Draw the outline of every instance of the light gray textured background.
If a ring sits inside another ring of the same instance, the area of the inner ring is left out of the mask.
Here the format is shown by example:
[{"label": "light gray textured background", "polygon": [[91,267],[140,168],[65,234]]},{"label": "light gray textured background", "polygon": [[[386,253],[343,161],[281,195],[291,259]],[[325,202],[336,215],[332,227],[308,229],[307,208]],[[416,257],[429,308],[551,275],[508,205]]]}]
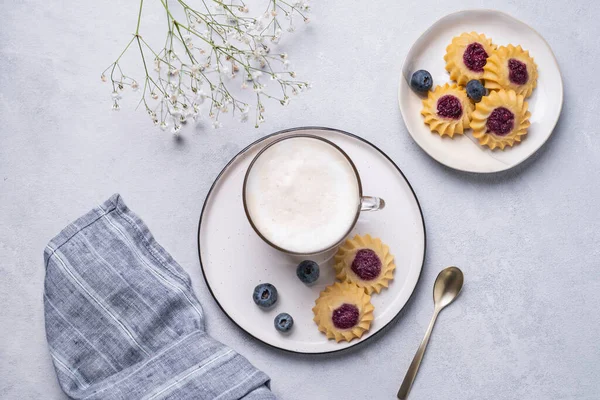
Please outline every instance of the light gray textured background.
[{"label": "light gray textured background", "polygon": [[[259,129],[226,120],[224,129],[186,129],[181,143],[151,126],[145,113],[126,105],[120,113],[110,111],[110,89],[99,81],[100,73],[114,58],[135,26],[138,3],[113,1],[3,1],[0,44],[0,399],[63,399],[46,347],[42,307],[44,244],[66,224],[112,194],[120,191],[129,206],[145,220],[155,235],[189,273],[206,312],[209,332],[242,353],[272,376],[274,391],[283,399],[392,399],[426,328],[432,310],[431,287],[440,268],[454,263],[466,273],[466,286],[460,300],[441,314],[411,399],[598,399],[600,390],[600,314],[600,225],[598,175],[600,167],[598,84],[600,58],[598,48],[600,7],[598,2],[520,1],[314,1],[313,24],[284,43],[299,75],[313,81],[316,88],[285,108],[267,104],[267,122]],[[359,134],[382,148],[399,164],[413,185],[424,209],[428,239],[427,261],[415,295],[395,324],[370,344],[344,354],[317,357],[288,354],[261,345],[236,328],[215,305],[201,276],[196,245],[197,220],[210,184],[229,159],[250,142],[273,131],[300,125],[333,126]],[[564,76],[565,100],[562,116],[552,138],[530,161],[510,172],[489,177],[449,171],[425,155],[408,136],[397,105],[396,92],[401,63],[412,42],[436,19],[454,10],[497,6],[536,28],[551,44]],[[155,6],[150,6],[145,29],[163,28],[162,16],[150,15]]]}]

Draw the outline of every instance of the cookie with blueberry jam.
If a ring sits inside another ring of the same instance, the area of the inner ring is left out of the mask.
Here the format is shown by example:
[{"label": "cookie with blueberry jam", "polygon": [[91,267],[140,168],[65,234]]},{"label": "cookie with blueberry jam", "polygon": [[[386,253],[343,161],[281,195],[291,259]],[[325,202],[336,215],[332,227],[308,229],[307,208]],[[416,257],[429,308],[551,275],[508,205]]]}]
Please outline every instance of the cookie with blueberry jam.
[{"label": "cookie with blueberry jam", "polygon": [[428,98],[422,101],[423,107],[421,114],[423,115],[425,124],[427,124],[432,132],[436,132],[441,136],[447,135],[452,137],[456,134],[463,134],[465,130],[469,128],[470,124],[470,116],[474,107],[465,90],[455,84],[451,85],[447,83],[443,86],[438,86],[432,91],[428,92]]},{"label": "cookie with blueberry jam", "polygon": [[370,297],[363,289],[352,283],[346,282],[337,282],[327,287],[322,291],[313,308],[314,316],[314,320],[318,327],[318,329],[326,335],[328,339],[333,339],[337,342],[344,341],[350,341],[356,338],[360,338],[364,333],[368,331],[374,318],[373,314],[374,308],[370,301]]},{"label": "cookie with blueberry jam", "polygon": [[525,50],[520,46],[509,45],[500,47],[488,60],[484,68],[483,78],[485,81],[485,87],[490,90],[514,90],[518,95],[522,95],[526,98],[530,96],[537,85],[537,76],[538,78],[537,66],[527,50]]},{"label": "cookie with blueberry jam", "polygon": [[374,292],[378,293],[384,288],[388,287],[389,283],[393,278],[395,267],[394,258],[389,249],[379,238],[373,238],[368,234],[364,236],[357,235],[353,238],[346,241],[338,250],[334,258],[334,266],[336,273],[336,278],[341,281],[353,283],[362,288],[369,294]]},{"label": "cookie with blueberry jam", "polygon": [[481,145],[487,146],[491,149],[499,148],[503,150],[507,146],[512,147],[515,143],[519,143],[525,136],[530,125],[529,118],[531,114],[528,110],[528,103],[524,100],[524,96],[519,94],[512,90],[500,90],[498,91],[493,91],[487,96],[483,98],[481,102],[477,103],[476,108],[472,115],[471,126],[473,130],[473,136],[478,139]]},{"label": "cookie with blueberry jam", "polygon": [[444,59],[446,62],[446,69],[450,74],[450,79],[456,81],[460,86],[464,86],[471,80],[479,80],[483,79],[484,69],[489,57],[495,52],[495,46],[485,35],[474,32],[465,33],[453,38],[451,44],[447,47]]}]

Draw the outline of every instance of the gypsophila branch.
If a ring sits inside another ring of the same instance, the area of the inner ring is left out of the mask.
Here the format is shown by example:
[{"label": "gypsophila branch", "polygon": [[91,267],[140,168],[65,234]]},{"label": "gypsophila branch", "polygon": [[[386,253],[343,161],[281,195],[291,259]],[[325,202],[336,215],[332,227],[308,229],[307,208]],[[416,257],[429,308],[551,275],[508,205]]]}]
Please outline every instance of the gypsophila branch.
[{"label": "gypsophila branch", "polygon": [[[110,79],[112,86],[112,109],[119,110],[123,91],[128,86],[134,91],[139,90],[139,81],[123,73],[121,66],[122,57],[136,41],[145,75],[141,80],[143,87],[138,106],[143,104],[154,125],[178,135],[183,125],[191,119],[196,120],[206,111],[214,128],[221,127],[220,117],[226,113],[239,114],[241,121],[247,121],[252,107],[254,108],[256,127],[265,120],[265,101],[274,100],[285,106],[289,103],[290,97],[310,88],[309,82],[296,80],[296,74],[288,69],[290,64],[286,53],[275,53],[274,48],[280,40],[284,26],[289,33],[295,30],[294,22],[297,17],[305,22],[310,21],[306,15],[310,8],[306,1],[268,0],[266,12],[256,18],[248,16],[249,10],[244,1],[200,0],[201,8],[193,8],[183,0],[170,0],[174,5],[181,8],[176,14],[167,0],[159,0],[165,11],[167,30],[164,46],[157,51],[141,36],[143,1],[141,0],[134,34],[116,60],[107,67],[100,77],[105,83]],[[273,81],[277,84],[267,89],[265,79]],[[180,20],[175,18],[182,10],[184,17]]]}]

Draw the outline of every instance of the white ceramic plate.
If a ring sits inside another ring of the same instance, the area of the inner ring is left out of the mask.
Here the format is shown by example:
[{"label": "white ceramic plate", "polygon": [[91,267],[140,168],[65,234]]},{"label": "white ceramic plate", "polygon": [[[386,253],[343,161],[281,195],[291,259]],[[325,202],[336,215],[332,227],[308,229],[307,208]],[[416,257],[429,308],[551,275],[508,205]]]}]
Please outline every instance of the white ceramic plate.
[{"label": "white ceramic plate", "polygon": [[[252,144],[241,152],[228,164],[217,178],[206,199],[200,219],[198,237],[200,261],[207,285],[222,310],[241,328],[260,341],[285,350],[304,353],[326,353],[344,349],[365,341],[393,320],[408,301],[418,281],[425,257],[425,227],[420,207],[412,188],[398,167],[381,151],[366,141],[348,133],[326,128],[301,128],[276,133]],[[395,257],[397,266],[394,279],[387,290],[372,297],[375,318],[371,328],[360,340],[338,343],[326,339],[313,322],[312,308],[320,292],[335,281],[330,253],[315,260],[321,265],[321,275],[315,286],[307,287],[296,277],[295,268],[301,260],[273,249],[260,239],[251,227],[244,212],[242,201],[242,184],[248,166],[257,153],[272,140],[295,133],[308,133],[326,138],[341,147],[353,160],[361,176],[364,194],[382,197],[386,202],[386,208],[378,212],[362,213],[352,235],[369,233],[380,238],[389,245]],[[265,282],[275,284],[280,298],[272,310],[263,311],[254,304],[252,296],[255,285]],[[274,329],[273,320],[280,312],[288,312],[293,316],[295,323],[290,335],[282,335]]]},{"label": "white ceramic plate", "polygon": [[[506,14],[491,10],[470,10],[451,14],[439,20],[423,33],[410,49],[403,66],[399,89],[399,104],[407,129],[417,144],[428,154],[440,163],[458,170],[481,173],[488,173],[501,171],[514,167],[528,158],[544,144],[550,136],[560,115],[563,101],[563,86],[559,68],[551,48],[541,35],[528,25]],[[411,90],[408,82],[413,72],[420,69],[429,70],[436,86],[451,81],[445,69],[444,57],[446,48],[454,36],[471,31],[485,34],[497,45],[519,45],[528,50],[538,66],[539,77],[537,87],[528,101],[531,114],[531,126],[525,139],[514,147],[493,151],[479,145],[472,135],[470,130],[464,135],[442,138],[436,133],[432,133],[424,123],[420,112],[422,108],[422,98]]]}]

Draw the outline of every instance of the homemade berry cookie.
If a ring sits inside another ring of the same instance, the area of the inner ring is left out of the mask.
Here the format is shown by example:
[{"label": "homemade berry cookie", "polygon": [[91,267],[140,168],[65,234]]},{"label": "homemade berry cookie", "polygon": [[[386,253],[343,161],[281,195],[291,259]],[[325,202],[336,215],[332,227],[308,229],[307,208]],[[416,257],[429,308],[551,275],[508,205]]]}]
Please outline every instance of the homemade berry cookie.
[{"label": "homemade berry cookie", "polygon": [[512,90],[501,90],[497,91],[493,91],[487,96],[483,98],[481,102],[477,104],[476,108],[472,115],[471,127],[473,128],[473,136],[478,139],[480,144],[490,147],[492,150],[498,147],[503,150],[507,146],[512,146],[521,141],[523,136],[527,134],[527,130],[530,125],[529,118],[531,114],[528,110],[528,104],[524,100],[524,96],[518,94]]},{"label": "homemade berry cookie", "polygon": [[454,84],[450,85],[447,83],[443,86],[438,86],[432,91],[428,92],[428,98],[423,101],[423,108],[421,113],[424,117],[424,121],[429,127],[432,132],[436,132],[441,136],[447,135],[452,137],[456,134],[463,134],[464,130],[469,128],[470,122],[470,115],[474,108],[464,89]]},{"label": "homemade berry cookie", "polygon": [[453,38],[452,42],[446,49],[446,53],[444,59],[446,62],[446,69],[450,74],[450,78],[458,83],[458,85],[464,86],[471,80],[475,79],[479,80],[483,78],[484,68],[488,59],[495,51],[495,46],[485,35],[473,32],[469,33],[464,33],[459,36]]},{"label": "homemade berry cookie", "polygon": [[517,94],[522,95],[526,98],[530,96],[537,85],[537,76],[538,78],[537,66],[528,51],[524,50],[519,46],[508,45],[498,48],[496,52],[488,58],[488,62],[484,67],[483,79],[485,80],[485,87],[490,90],[498,90],[503,89],[510,90],[514,90]]},{"label": "homemade berry cookie", "polygon": [[396,267],[394,263],[394,257],[390,254],[389,247],[383,243],[379,238],[373,238],[368,234],[364,236],[357,235],[353,238],[346,241],[339,249],[337,253],[334,257],[334,266],[336,273],[336,278],[341,281],[354,283],[358,286],[365,289],[366,293],[370,294],[374,291],[378,294],[383,288],[388,287],[389,283],[393,278],[393,274]]},{"label": "homemade berry cookie", "polygon": [[343,341],[350,341],[356,338],[360,338],[364,333],[370,329],[370,325],[374,318],[373,313],[374,308],[370,301],[370,297],[363,289],[352,283],[346,282],[342,283],[337,282],[325,288],[316,301],[313,308],[314,316],[314,320],[318,327],[318,329],[326,335],[328,339],[334,339],[338,342]]}]

